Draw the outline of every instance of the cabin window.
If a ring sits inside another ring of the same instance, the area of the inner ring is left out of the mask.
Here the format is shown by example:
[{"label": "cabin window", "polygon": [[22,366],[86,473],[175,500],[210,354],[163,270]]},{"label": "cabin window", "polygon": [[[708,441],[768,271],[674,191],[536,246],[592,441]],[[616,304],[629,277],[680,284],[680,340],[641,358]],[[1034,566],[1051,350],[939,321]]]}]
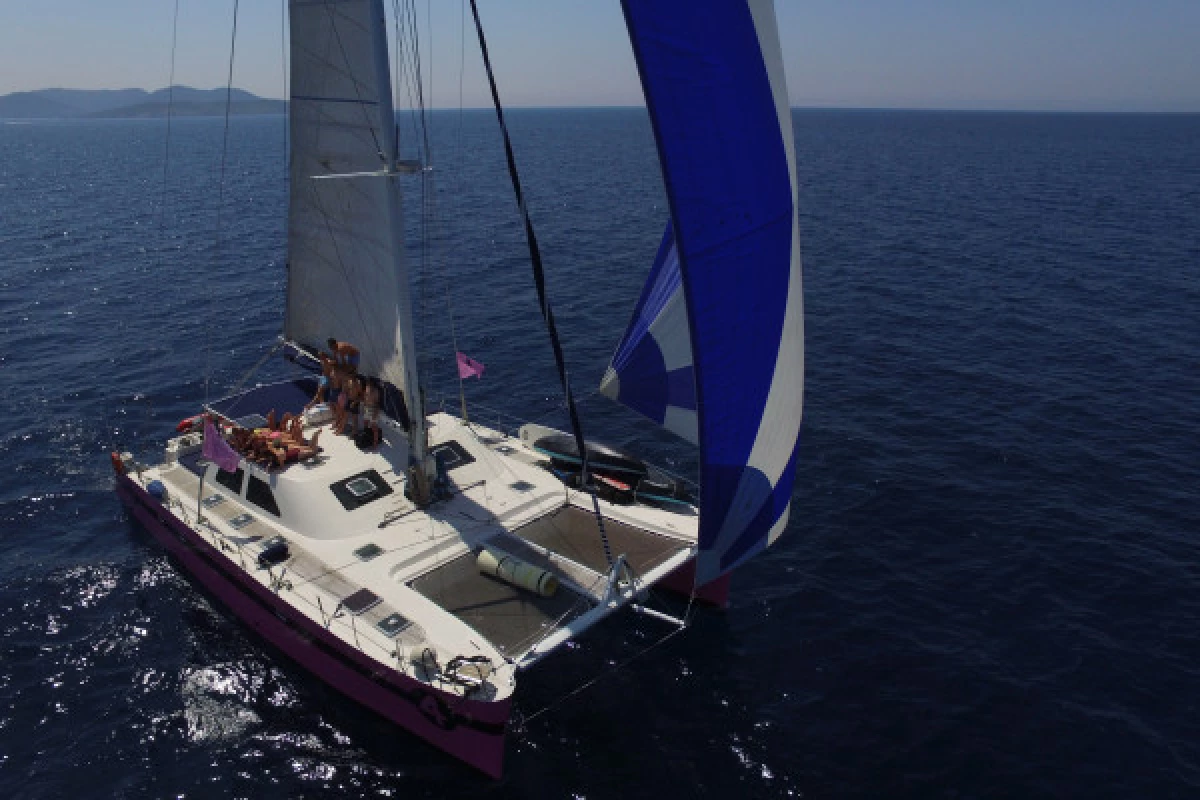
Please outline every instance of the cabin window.
[{"label": "cabin window", "polygon": [[275,516],[280,516],[280,512],[270,488],[267,483],[251,474],[246,495],[247,500]]},{"label": "cabin window", "polygon": [[228,472],[219,468],[216,475],[216,482],[234,493],[240,495],[244,476],[244,469],[239,467],[235,472]]},{"label": "cabin window", "polygon": [[376,470],[369,470],[336,482],[330,486],[331,490],[347,511],[354,510],[382,497],[391,494],[393,490]]}]

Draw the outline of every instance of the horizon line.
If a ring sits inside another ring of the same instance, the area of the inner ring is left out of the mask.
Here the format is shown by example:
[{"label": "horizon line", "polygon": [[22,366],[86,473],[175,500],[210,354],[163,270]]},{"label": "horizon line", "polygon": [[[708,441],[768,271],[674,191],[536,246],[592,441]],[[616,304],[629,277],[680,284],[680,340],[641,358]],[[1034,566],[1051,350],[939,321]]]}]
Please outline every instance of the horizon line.
[{"label": "horizon line", "polygon": [[[959,113],[1023,113],[1068,114],[1200,114],[1200,101],[1193,107],[1148,109],[1110,108],[1062,108],[1044,107],[1002,108],[983,106],[951,107],[939,105],[843,105],[834,103],[788,104],[792,111],[846,111],[877,112],[881,111]],[[515,104],[505,104],[505,109],[540,110],[567,110],[646,109],[644,104]],[[151,94],[173,88],[169,86],[152,89],[137,87],[78,89],[56,86],[37,89],[27,89],[10,92],[0,97],[51,91],[106,92],[139,91]],[[494,111],[492,106],[465,106],[439,105],[430,107],[426,111]],[[260,100],[287,103],[285,98],[259,95],[250,90],[234,86],[232,90],[246,93]],[[185,84],[174,84],[174,88],[208,92],[223,92],[229,87],[217,87],[202,89]],[[412,107],[395,107],[397,113],[413,113]]]}]

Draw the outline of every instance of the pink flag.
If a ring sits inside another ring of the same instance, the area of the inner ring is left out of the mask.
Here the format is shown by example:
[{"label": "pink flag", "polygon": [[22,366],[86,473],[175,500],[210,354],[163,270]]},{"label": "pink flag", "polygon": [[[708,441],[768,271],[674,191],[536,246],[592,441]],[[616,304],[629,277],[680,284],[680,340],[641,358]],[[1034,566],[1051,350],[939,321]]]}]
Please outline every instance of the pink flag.
[{"label": "pink flag", "polygon": [[202,453],[204,457],[217,464],[219,468],[227,472],[236,472],[241,457],[225,440],[216,429],[210,420],[206,418],[205,423]]},{"label": "pink flag", "polygon": [[473,377],[481,378],[485,369],[485,365],[467,356],[461,352],[456,352],[456,356],[458,371],[460,379]]}]

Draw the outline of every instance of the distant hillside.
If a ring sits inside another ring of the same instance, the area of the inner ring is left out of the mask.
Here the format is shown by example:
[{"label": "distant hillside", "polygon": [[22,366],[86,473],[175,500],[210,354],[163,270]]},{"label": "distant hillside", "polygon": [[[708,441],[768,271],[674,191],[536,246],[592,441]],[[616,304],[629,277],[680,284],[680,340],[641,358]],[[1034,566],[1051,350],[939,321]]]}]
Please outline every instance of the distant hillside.
[{"label": "distant hillside", "polygon": [[[147,118],[166,116],[170,91],[165,88],[151,92],[141,89],[97,90],[77,90],[56,88],[0,95],[0,119],[55,119],[88,117],[93,118]],[[177,85],[174,89],[172,114],[182,116],[221,116],[225,113],[226,90],[222,88],[206,90]],[[285,112],[284,101],[262,98],[239,88],[230,91],[230,111],[234,114],[275,114]]]}]

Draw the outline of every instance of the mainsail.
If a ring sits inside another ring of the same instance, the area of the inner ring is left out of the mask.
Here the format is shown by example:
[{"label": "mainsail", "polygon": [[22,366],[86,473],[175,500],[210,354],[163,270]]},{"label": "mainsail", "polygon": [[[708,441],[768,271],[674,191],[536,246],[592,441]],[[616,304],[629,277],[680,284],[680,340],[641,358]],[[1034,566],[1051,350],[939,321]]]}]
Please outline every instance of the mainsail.
[{"label": "mainsail", "polygon": [[[769,545],[786,527],[795,471],[803,393],[803,315],[793,136],[778,34],[771,0],[623,0],[624,12],[656,138],[671,214],[670,228],[634,319],[607,378],[621,400],[655,394],[645,381],[670,384],[648,367],[655,354],[621,360],[621,354],[648,350],[639,339],[652,338],[667,375],[673,371],[662,343],[678,339],[680,322],[689,330],[701,464],[700,524],[696,584],[713,580]],[[686,315],[668,297],[655,318],[644,319],[667,269],[668,245],[676,251]]]},{"label": "mainsail", "polygon": [[404,342],[411,342],[411,313],[407,277],[403,267],[399,191],[395,180],[396,130],[390,88],[385,16],[381,0],[289,0],[291,33],[289,260],[285,337],[309,348],[324,348],[328,338],[352,342],[362,351],[361,370],[407,390],[416,380],[414,369],[406,376]]}]

